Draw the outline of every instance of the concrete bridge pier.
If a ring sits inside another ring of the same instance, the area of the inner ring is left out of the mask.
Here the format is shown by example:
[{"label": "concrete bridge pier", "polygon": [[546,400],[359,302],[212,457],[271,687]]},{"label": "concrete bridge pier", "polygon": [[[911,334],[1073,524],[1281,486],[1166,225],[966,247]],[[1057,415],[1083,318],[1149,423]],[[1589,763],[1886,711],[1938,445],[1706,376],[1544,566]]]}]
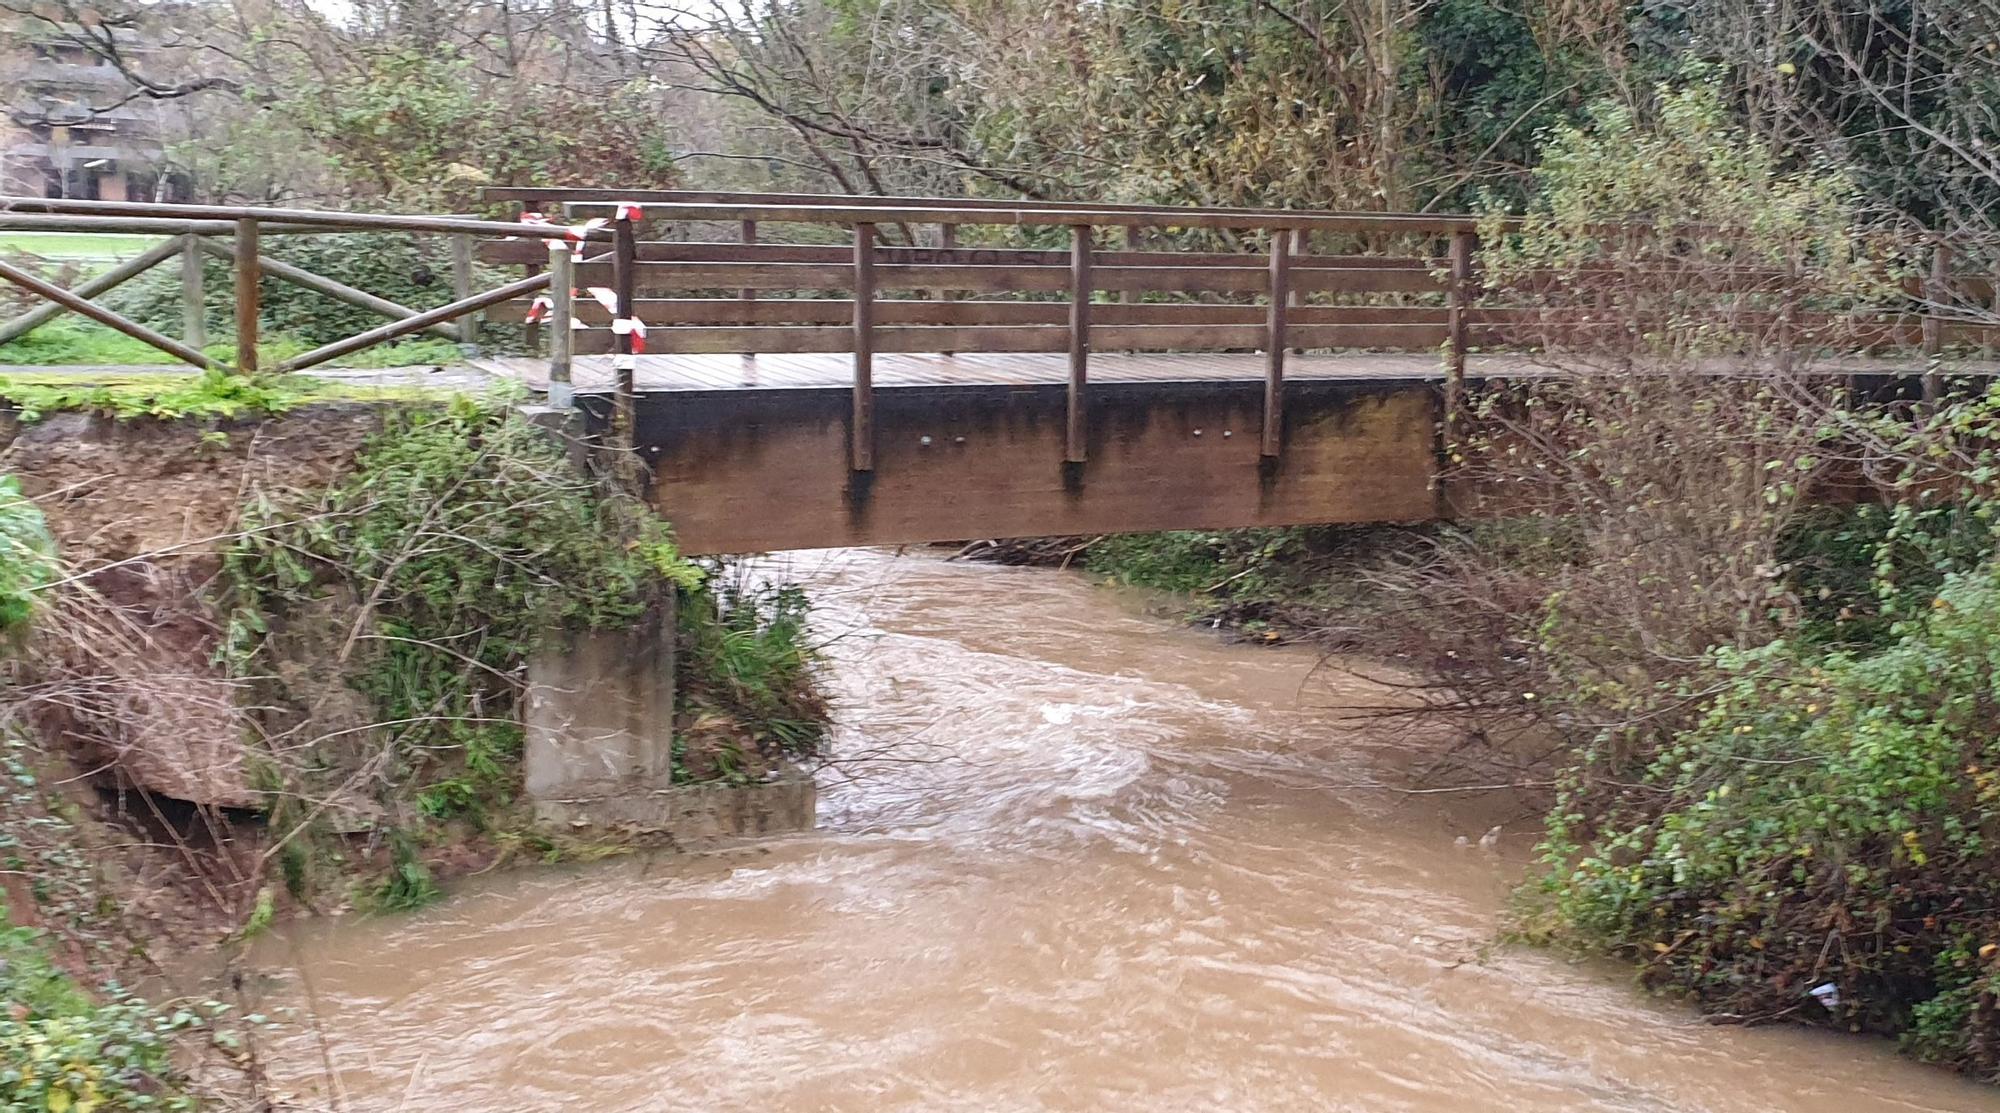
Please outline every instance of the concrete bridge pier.
[{"label": "concrete bridge pier", "polygon": [[672,596],[628,631],[568,633],[529,662],[524,719],[524,789],[540,823],[572,826],[648,825],[644,801],[672,787],[675,690],[674,610]]},{"label": "concrete bridge pier", "polygon": [[816,787],[809,773],[791,766],[767,780],[746,784],[720,782],[674,785],[674,732],[676,691],[675,608],[671,597],[628,630],[573,633],[556,640],[528,663],[528,687],[524,702],[524,790],[538,824],[560,830],[638,838],[685,848],[719,845],[750,837],[795,833],[813,829],[816,817]]}]

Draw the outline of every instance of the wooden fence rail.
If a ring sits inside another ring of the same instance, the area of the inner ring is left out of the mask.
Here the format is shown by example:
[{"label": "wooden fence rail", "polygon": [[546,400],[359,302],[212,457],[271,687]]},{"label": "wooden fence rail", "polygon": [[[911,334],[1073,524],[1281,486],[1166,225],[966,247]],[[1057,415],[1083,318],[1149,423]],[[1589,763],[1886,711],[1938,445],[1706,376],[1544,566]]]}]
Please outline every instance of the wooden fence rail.
[{"label": "wooden fence rail", "polygon": [[[522,242],[546,254],[541,242],[578,241],[579,248],[612,240],[614,234],[601,228],[564,228],[445,216],[332,213],[302,210],[88,201],[0,196],[0,229],[156,233],[171,237],[70,291],[13,265],[0,263],[0,278],[44,301],[0,326],[0,344],[18,338],[63,313],[72,311],[149,345],[177,360],[205,369],[216,365],[201,351],[206,342],[202,257],[220,258],[231,265],[238,373],[257,374],[262,281],[269,278],[287,282],[390,319],[390,323],[283,361],[278,370],[295,371],[421,331],[469,343],[477,341],[477,312],[548,287],[546,275],[483,292],[473,290],[476,238]],[[330,234],[385,231],[449,236],[453,302],[422,312],[262,253],[259,245],[264,234]],[[92,301],[175,257],[181,262],[182,335],[177,341]]]}]

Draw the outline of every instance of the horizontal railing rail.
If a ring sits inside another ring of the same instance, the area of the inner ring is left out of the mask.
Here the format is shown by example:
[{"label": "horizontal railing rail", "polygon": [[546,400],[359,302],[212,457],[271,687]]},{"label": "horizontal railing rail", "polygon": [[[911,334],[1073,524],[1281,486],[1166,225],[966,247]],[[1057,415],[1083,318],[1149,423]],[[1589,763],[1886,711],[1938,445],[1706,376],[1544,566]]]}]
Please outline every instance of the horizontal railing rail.
[{"label": "horizontal railing rail", "polygon": [[[719,217],[691,217],[671,205],[722,206],[740,210],[780,207],[790,210],[843,208],[861,204],[883,211],[949,211],[964,218],[953,223],[981,224],[974,213],[1039,213],[1069,218],[1081,215],[1108,217],[1098,223],[1111,225],[1113,215],[1140,218],[1136,226],[1187,227],[1178,217],[1203,216],[1237,219],[1307,216],[1332,220],[1395,221],[1399,230],[1415,224],[1475,227],[1479,218],[1463,214],[1344,212],[1317,212],[1275,207],[1253,208],[1098,202],[1091,203],[910,196],[871,197],[794,193],[651,190],[626,191],[603,188],[486,187],[481,194],[486,200],[564,206],[581,213],[595,213],[620,203],[641,203],[672,219],[746,219],[742,214]],[[990,223],[1021,223],[1009,218]],[[884,218],[879,223],[896,223],[895,218]],[[1051,223],[1066,224],[1070,219],[1056,219]]]},{"label": "horizontal railing rail", "polygon": [[370,213],[333,212],[302,209],[82,200],[0,195],[0,228],[8,227],[3,221],[15,214],[42,214],[137,219],[252,221],[282,225],[321,227],[336,231],[399,231],[552,238],[570,237],[609,243],[613,237],[609,229],[595,228],[586,231],[457,217]]}]

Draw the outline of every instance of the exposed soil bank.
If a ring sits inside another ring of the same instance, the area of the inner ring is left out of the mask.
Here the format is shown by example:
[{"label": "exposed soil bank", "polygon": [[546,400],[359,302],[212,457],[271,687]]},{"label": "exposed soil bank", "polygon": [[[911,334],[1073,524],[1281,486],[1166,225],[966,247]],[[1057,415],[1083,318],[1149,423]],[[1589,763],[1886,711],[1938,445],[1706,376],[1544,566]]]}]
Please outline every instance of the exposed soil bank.
[{"label": "exposed soil bank", "polygon": [[[53,541],[54,565],[26,581],[37,593],[26,631],[5,630],[0,733],[10,805],[0,821],[12,865],[0,874],[0,943],[40,946],[86,988],[109,980],[145,985],[154,999],[227,986],[190,980],[228,961],[215,945],[264,930],[290,913],[412,907],[437,897],[439,883],[511,861],[603,856],[635,843],[669,845],[682,833],[705,843],[810,820],[811,787],[784,776],[822,730],[811,653],[799,634],[806,602],[796,591],[748,592],[680,559],[658,517],[568,469],[563,448],[498,404],[440,399],[422,404],[311,403],[274,416],[157,420],[60,413],[0,424],[0,475],[16,475],[31,507],[14,498],[9,508]],[[577,830],[537,823],[523,791],[520,698],[533,654],[571,634],[646,629],[683,698],[661,711],[659,783],[706,780],[670,829]],[[730,795],[738,783],[776,800],[741,806]],[[6,935],[8,920],[44,936]],[[60,1023],[30,1010],[21,1024]]]}]

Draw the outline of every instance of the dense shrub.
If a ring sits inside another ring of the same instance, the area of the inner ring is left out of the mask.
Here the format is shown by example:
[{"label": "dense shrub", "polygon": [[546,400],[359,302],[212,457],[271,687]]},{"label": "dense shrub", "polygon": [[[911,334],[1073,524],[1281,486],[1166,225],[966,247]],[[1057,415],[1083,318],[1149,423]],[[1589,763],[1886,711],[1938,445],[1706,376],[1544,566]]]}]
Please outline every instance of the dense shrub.
[{"label": "dense shrub", "polygon": [[1657,754],[1622,804],[1599,816],[1560,806],[1551,824],[1549,892],[1566,930],[1642,960],[1648,982],[1686,990],[1718,1009],[1750,1019],[1781,1017],[1903,1035],[1920,1054],[1989,1074],[2000,1068],[2000,962],[2000,729],[2000,570],[1993,563],[1948,577],[1922,614],[1896,622],[1881,650],[1817,654],[1784,639],[1749,651],[1721,650],[1714,657],[1716,691],[1698,722]]},{"label": "dense shrub", "polygon": [[1096,540],[1084,554],[1088,567],[1126,584],[1180,593],[1209,592],[1229,580],[1242,591],[1256,591],[1269,575],[1280,574],[1288,561],[1304,557],[1311,549],[1310,530],[1300,528],[1261,528],[1223,531],[1173,531],[1149,534],[1113,535]]},{"label": "dense shrub", "polygon": [[728,576],[716,565],[705,583],[681,593],[679,614],[681,703],[690,722],[727,720],[726,756],[713,764],[716,774],[727,778],[750,768],[767,768],[780,759],[811,754],[823,738],[828,712],[815,680],[820,655],[807,623],[810,602],[797,585],[752,583]]},{"label": "dense shrub", "polygon": [[[132,940],[115,926],[119,907],[100,886],[88,844],[32,764],[40,756],[11,725],[0,724],[0,868],[22,882],[10,890],[29,907],[9,907],[6,892],[0,892],[0,1110],[23,1113],[192,1109],[195,1104],[183,1094],[173,1048],[176,1034],[205,1029],[211,1038],[224,1038],[209,1023],[224,1010],[211,1001],[194,1008],[155,1009],[113,981],[89,988],[52,956],[73,967],[81,957],[99,972],[136,966]],[[15,919],[45,927],[14,926]]]}]

